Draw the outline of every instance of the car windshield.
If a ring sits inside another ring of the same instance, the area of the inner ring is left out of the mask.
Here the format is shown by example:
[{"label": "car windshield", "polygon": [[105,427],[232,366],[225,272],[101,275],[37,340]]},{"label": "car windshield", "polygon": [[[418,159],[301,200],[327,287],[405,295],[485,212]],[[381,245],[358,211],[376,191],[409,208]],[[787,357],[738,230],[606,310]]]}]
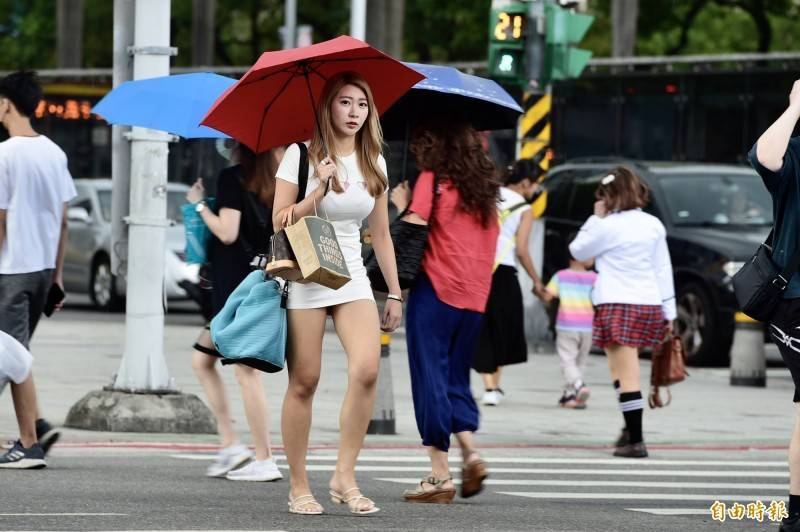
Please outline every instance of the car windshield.
[{"label": "car windshield", "polygon": [[[167,218],[179,224],[183,223],[182,212],[180,208],[182,204],[186,203],[185,192],[181,191],[169,191],[167,205]],[[103,218],[107,222],[111,221],[111,190],[101,190],[97,192]]]},{"label": "car windshield", "polygon": [[686,175],[664,176],[658,180],[665,197],[667,209],[675,225],[682,226],[749,225],[760,226],[772,225],[772,200],[762,182],[756,175],[738,174],[696,174]]}]

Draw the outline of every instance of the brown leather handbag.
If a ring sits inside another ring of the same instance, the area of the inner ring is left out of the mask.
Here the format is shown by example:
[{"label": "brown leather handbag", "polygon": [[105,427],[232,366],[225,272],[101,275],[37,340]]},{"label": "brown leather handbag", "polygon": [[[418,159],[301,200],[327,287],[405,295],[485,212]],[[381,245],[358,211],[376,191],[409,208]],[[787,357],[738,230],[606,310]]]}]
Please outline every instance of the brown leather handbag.
[{"label": "brown leather handbag", "polygon": [[266,273],[274,277],[279,277],[288,281],[301,281],[303,277],[298,263],[284,228],[294,223],[294,206],[305,198],[305,194],[308,177],[308,156],[307,147],[302,141],[297,143],[300,153],[298,175],[298,191],[295,203],[287,208],[283,214],[283,227],[271,237],[270,254],[269,261],[266,267]]},{"label": "brown leather handbag", "polygon": [[291,246],[285,230],[286,227],[294,223],[294,208],[296,204],[292,204],[287,208],[283,214],[283,218],[282,229],[275,233],[271,238],[271,252],[269,261],[266,267],[266,273],[274,277],[279,277],[287,281],[301,281],[303,277],[301,270]]},{"label": "brown leather handbag", "polygon": [[[683,381],[688,375],[685,364],[686,354],[682,339],[675,335],[671,335],[665,341],[654,348],[652,354],[651,377],[650,381],[651,387],[648,401],[650,408],[659,408],[669,405],[672,398],[669,386]],[[667,397],[665,403],[660,396],[660,387],[667,387]]]}]

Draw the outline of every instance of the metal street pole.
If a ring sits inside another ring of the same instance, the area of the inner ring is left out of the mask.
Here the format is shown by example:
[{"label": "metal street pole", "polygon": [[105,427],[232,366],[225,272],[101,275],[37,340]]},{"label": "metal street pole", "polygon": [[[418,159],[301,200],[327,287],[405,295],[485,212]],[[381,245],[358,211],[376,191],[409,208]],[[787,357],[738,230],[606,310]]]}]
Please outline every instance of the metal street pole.
[{"label": "metal street pole", "polygon": [[[129,232],[129,251],[126,320],[126,343],[121,365],[114,384],[115,389],[129,391],[169,391],[175,389],[164,358],[164,310],[163,305],[166,219],[167,141],[172,137],[164,133],[134,126],[131,135],[131,178]],[[177,52],[170,45],[170,2],[162,0],[136,0],[133,55],[134,57],[134,80],[169,75],[169,57]]]},{"label": "metal street pole", "polygon": [[351,0],[350,36],[364,41],[366,37],[366,24],[367,4],[366,0]]},{"label": "metal street pole", "polygon": [[[127,126],[112,126],[112,194],[111,217],[111,270],[114,275],[124,278],[126,274],[128,236],[127,225],[124,219],[128,216],[130,199],[130,163],[131,159],[130,144],[125,135],[131,130]],[[135,0],[114,0],[113,29],[113,84],[115,88],[120,84],[133,78],[132,59],[128,51],[133,42],[135,7]]]},{"label": "metal street pole", "polygon": [[285,0],[285,22],[284,29],[285,33],[284,38],[284,49],[288,49],[297,47],[297,0]]}]

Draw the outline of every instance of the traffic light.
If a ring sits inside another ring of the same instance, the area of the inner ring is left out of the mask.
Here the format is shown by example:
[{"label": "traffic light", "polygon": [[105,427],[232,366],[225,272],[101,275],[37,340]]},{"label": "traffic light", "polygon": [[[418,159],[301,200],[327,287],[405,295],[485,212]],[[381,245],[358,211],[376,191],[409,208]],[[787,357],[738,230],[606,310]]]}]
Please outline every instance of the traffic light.
[{"label": "traffic light", "polygon": [[525,62],[525,45],[528,29],[527,7],[523,2],[516,0],[494,0],[490,11],[489,30],[489,57],[488,68],[490,77],[506,82],[526,85],[528,80]]},{"label": "traffic light", "polygon": [[593,22],[594,17],[587,15],[572,12],[553,3],[546,3],[545,8],[545,44],[544,65],[542,71],[542,84],[547,84],[553,81],[579,77],[585,67],[592,56],[592,52],[571,46],[581,41]]}]

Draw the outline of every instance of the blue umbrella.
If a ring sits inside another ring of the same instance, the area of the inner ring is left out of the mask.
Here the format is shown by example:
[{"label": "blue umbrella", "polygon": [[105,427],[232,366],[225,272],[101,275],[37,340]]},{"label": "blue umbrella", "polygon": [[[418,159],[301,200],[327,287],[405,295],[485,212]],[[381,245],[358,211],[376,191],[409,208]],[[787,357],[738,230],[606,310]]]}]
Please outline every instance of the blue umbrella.
[{"label": "blue umbrella", "polygon": [[144,127],[168,132],[186,138],[229,138],[225,134],[206,126],[199,125],[206,113],[221,94],[235,83],[234,79],[211,73],[192,73],[124,82],[107,94],[92,110],[111,124]]},{"label": "blue umbrella", "polygon": [[498,84],[492,80],[463,73],[455,68],[406,62],[406,65],[426,76],[392,106],[381,118],[385,138],[390,139],[403,139],[414,122],[436,113],[444,113],[461,117],[469,121],[477,130],[489,130],[514,128],[522,110],[515,100]]}]

